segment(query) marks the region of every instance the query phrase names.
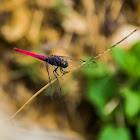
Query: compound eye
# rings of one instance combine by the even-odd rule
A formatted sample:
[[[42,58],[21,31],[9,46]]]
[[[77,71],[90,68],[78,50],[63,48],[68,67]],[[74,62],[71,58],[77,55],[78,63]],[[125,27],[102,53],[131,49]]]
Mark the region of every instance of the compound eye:
[[[68,62],[66,61],[64,61],[63,64],[63,68],[66,68],[68,66]]]

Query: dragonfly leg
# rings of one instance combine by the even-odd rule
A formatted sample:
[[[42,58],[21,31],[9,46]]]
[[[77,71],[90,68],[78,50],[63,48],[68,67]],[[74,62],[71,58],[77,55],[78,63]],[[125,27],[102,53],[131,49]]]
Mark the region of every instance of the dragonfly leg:
[[[67,73],[67,71],[64,71],[62,67],[60,67],[60,72],[63,74]]]
[[[53,74],[54,72],[58,75],[57,71],[58,67],[58,66],[54,69]]]
[[[59,74],[57,72],[58,66],[54,71],[59,77]]]
[[[60,91],[61,94],[61,88],[58,78],[56,74],[58,74],[57,71],[58,67],[55,69],[54,69],[53,73],[57,80],[59,85]]]
[[[50,76],[49,74],[48,63],[46,63],[46,69],[48,74],[50,87],[50,91],[51,99],[53,98],[52,90],[52,86]]]

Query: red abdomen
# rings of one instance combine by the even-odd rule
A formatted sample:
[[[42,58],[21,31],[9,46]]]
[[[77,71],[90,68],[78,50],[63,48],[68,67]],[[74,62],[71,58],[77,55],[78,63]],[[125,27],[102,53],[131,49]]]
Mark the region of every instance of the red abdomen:
[[[28,51],[23,50],[16,48],[12,48],[19,52],[30,56],[34,57],[43,61],[45,61],[48,57],[47,56],[35,54]]]

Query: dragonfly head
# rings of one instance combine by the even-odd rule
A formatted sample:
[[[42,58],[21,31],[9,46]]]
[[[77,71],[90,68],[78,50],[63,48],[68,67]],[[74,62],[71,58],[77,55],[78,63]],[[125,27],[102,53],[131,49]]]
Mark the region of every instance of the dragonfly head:
[[[62,67],[65,68],[68,66],[68,62],[67,61],[63,61],[62,63]]]

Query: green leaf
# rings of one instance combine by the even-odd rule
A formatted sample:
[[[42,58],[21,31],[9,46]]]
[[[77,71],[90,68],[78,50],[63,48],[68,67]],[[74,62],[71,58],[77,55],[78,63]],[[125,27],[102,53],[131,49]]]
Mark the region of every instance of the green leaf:
[[[132,88],[135,92],[136,91],[140,92],[140,85],[139,87],[140,83],[140,78],[138,78],[134,80],[133,79]]]
[[[137,135],[140,140],[140,118],[137,124]]]
[[[113,54],[115,59],[118,64],[120,68],[121,69],[126,73],[129,75],[133,76],[137,77],[135,76],[140,76],[140,66],[136,63],[138,62],[136,57],[135,54],[132,53],[119,48],[114,48],[112,51]]]
[[[137,42],[137,43],[133,45],[131,51],[137,58],[138,61],[140,58],[140,42]]]
[[[127,88],[122,90],[123,96],[125,100],[125,109],[124,107],[125,111],[125,112],[127,116],[132,118],[133,117],[139,113],[140,109],[140,93],[135,92]]]
[[[108,101],[109,100],[110,100],[115,93],[114,90],[115,92],[116,86],[116,79],[115,81],[114,76],[110,75],[107,75],[95,81],[89,81],[88,88],[88,93],[87,95],[90,101],[97,107],[99,112],[102,113],[103,113],[104,106]]]
[[[118,128],[111,125],[109,125],[105,127],[101,132],[99,136],[99,140],[130,140],[130,135],[129,131],[125,128]]]

